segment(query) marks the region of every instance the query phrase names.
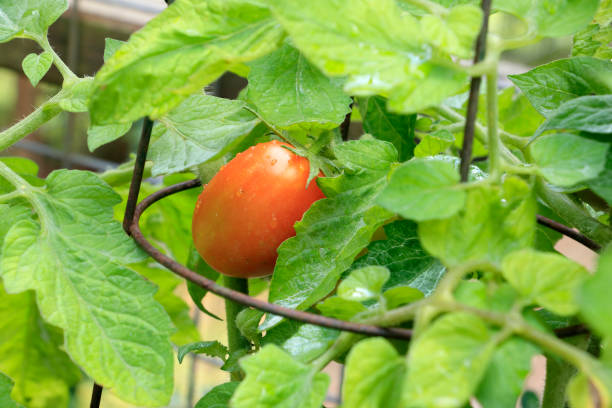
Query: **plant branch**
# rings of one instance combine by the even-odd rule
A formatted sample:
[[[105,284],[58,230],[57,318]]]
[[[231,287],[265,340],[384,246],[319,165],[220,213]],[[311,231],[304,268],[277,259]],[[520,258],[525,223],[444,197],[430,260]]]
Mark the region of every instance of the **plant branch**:
[[[486,79],[487,122],[488,145],[489,157],[489,173],[494,180],[498,180],[501,176],[501,160],[500,145],[501,143],[498,132],[497,79],[497,66],[495,69],[488,73]]]
[[[15,198],[22,197],[24,194],[24,192],[20,190],[14,190],[14,191],[1,195],[0,196],[0,203],[6,202],[11,200]]]
[[[4,150],[36,130],[45,123],[59,114],[62,110],[57,101],[65,95],[65,91],[62,90],[53,97],[45,102],[23,119],[0,133],[0,151]]]
[[[45,211],[44,207],[40,201],[33,192],[35,188],[0,160],[0,176],[7,180],[10,184],[14,186],[16,190],[22,196],[27,199],[34,208],[34,210],[38,215],[39,221],[41,225],[41,231],[44,233],[46,226],[44,215]]]
[[[226,325],[228,341],[228,346],[230,354],[238,351],[239,350],[248,350],[251,348],[251,344],[241,333],[236,324],[236,316],[246,307],[229,299],[225,299],[226,319]],[[224,282],[226,287],[241,293],[248,294],[248,281],[244,278],[235,278],[227,276],[224,276]],[[242,373],[240,370],[236,370],[230,373],[231,381],[238,381],[242,380]]]
[[[314,372],[321,371],[330,362],[335,358],[341,355],[345,352],[358,340],[363,337],[353,333],[343,332],[336,340],[333,345],[320,356],[312,361],[311,365]]]
[[[39,38],[38,37],[33,39],[39,43],[39,44],[44,51],[48,52],[52,55],[54,64],[57,68],[63,77],[64,81],[68,81],[77,80],[78,76],[72,72],[70,68],[66,65],[56,52],[54,51],[49,42],[47,36],[43,36]]]
[[[601,248],[601,246],[578,232],[562,224],[543,216],[538,214],[536,215],[538,223],[545,226],[573,239],[578,242],[584,245],[590,249],[594,251],[599,251]]]

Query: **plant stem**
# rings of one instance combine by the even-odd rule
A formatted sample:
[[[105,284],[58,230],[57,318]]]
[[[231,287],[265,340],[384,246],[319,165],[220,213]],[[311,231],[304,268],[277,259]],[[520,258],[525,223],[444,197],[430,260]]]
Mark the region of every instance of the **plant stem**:
[[[493,180],[498,180],[501,176],[501,166],[500,141],[498,131],[498,117],[497,94],[497,65],[495,69],[490,71],[486,77],[486,89],[488,140],[489,162],[489,172]]]
[[[314,360],[311,364],[314,372],[317,372],[323,369],[330,362],[335,358],[341,355],[347,350],[359,339],[364,337],[353,333],[346,332],[342,332],[336,340],[333,345],[320,356]]]
[[[22,197],[24,195],[23,191],[19,190],[14,190],[14,191],[1,195],[0,196],[0,203],[6,202],[18,197]]]
[[[576,228],[586,236],[599,244],[603,247],[612,241],[612,229],[593,218],[581,207],[565,194],[553,191],[538,176],[535,187],[537,193],[549,207],[563,219],[572,226]]]
[[[38,197],[34,194],[33,190],[38,188],[32,187],[27,181],[21,177],[5,164],[0,161],[0,176],[7,180],[10,184],[14,186],[17,193],[27,199],[34,208],[34,211],[38,214],[38,218],[41,226],[41,232],[43,235],[46,231],[46,226],[45,209]]]
[[[52,98],[42,104],[35,110],[23,119],[0,133],[0,151],[4,150],[36,130],[45,123],[59,114],[62,110],[56,101],[64,96],[64,91],[62,90]]]
[[[50,44],[46,35],[45,36],[33,38],[36,42],[37,41],[43,50],[50,53],[53,57],[54,64],[57,68],[63,77],[64,81],[74,80],[78,79],[77,75],[73,73],[70,69],[53,49]]]
[[[243,336],[236,325],[236,317],[240,311],[246,307],[238,303],[236,303],[229,299],[225,299],[226,319],[226,327],[227,331],[229,352],[233,353],[244,349],[249,350],[251,346],[250,342]],[[248,294],[248,283],[247,279],[224,276],[224,283],[226,287],[243,293]],[[242,381],[243,375],[239,369],[230,374],[231,380],[234,381]]]

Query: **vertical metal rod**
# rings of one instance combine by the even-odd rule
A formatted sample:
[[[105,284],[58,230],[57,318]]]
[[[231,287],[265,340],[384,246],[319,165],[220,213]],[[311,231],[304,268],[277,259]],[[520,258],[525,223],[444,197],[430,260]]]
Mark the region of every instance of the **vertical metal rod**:
[[[475,122],[478,109],[478,100],[481,81],[481,77],[473,77],[471,80],[466,119],[465,123],[463,143],[461,153],[460,172],[461,182],[468,182],[469,168],[471,161],[473,146],[473,142],[475,127]],[[486,47],[486,37],[488,29],[488,22],[491,6],[491,0],[482,0],[481,7],[483,11],[483,22],[480,33],[477,38],[475,50],[474,63],[478,63],[484,59]]]
[[[143,121],[141,136],[138,147],[134,168],[133,177],[131,181],[130,188],[123,221],[123,228],[128,235],[132,235],[131,234],[129,229],[133,219],[143,175],[153,123],[153,121],[146,116]]]
[[[96,383],[94,383],[90,405],[90,408],[99,408],[100,406],[102,392],[104,388],[100,385]]]

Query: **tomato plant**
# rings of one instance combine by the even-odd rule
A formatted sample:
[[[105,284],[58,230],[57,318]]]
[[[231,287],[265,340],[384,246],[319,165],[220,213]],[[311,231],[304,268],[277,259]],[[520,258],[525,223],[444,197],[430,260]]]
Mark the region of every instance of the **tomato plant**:
[[[222,168],[204,188],[198,199],[193,217],[193,238],[195,246],[205,261],[216,270],[226,275],[238,277],[249,277],[269,275],[273,272],[279,244],[295,234],[294,225],[313,202],[324,197],[313,179],[307,186],[309,171],[308,160],[293,153],[280,142],[274,141],[258,144],[239,154]]]
[[[143,141],[150,137],[145,176],[155,176],[166,187],[191,177],[197,168],[204,183],[209,172],[230,161],[206,186],[192,232],[191,219],[197,197],[194,190],[163,198],[142,214],[140,229],[162,252],[210,279],[243,292],[256,292],[244,279],[221,278],[214,268],[239,277],[273,271],[270,280],[255,280],[273,305],[311,313],[307,323],[226,302],[227,345],[199,333],[188,317],[188,304],[173,291],[186,282],[159,266],[122,230],[118,221],[134,171],[146,158],[100,174],[61,169],[40,180],[35,163],[21,158],[0,157],[0,405],[36,407],[68,407],[71,389],[86,376],[127,402],[140,406],[166,406],[173,394],[175,345],[179,361],[200,352],[221,360],[232,381],[206,392],[196,406],[320,408],[324,403],[330,380],[322,370],[334,359],[343,363],[342,404],[346,407],[463,407],[475,400],[485,407],[551,407],[612,407],[611,301],[612,263],[610,212],[612,201],[612,117],[611,6],[608,0],[491,1],[373,0],[178,0],[124,42],[107,39],[104,65],[93,78],[76,76],[62,61],[45,37],[49,26],[68,8],[66,0],[0,1],[0,43],[20,37],[37,42],[43,51],[23,59],[24,72],[35,86],[53,64],[64,77],[63,89],[25,118],[0,133],[0,150],[5,150],[63,111],[89,113],[88,145],[92,150],[123,136],[134,122],[146,116]],[[503,54],[548,39],[572,36],[571,55],[508,77],[512,85],[499,89],[499,63]],[[246,166],[259,150],[271,149],[302,169],[289,184],[266,181],[283,160],[265,168]],[[248,84],[235,101],[206,94],[201,90],[228,70],[247,78]],[[599,253],[592,271],[559,253],[555,245],[563,233]],[[546,356],[546,384],[539,396],[522,391],[533,355]],[[337,321],[327,327],[311,324],[330,317],[377,328],[382,337],[364,337]],[[191,299],[203,313],[207,285],[187,282]],[[498,29],[504,15],[512,15],[520,30]],[[344,137],[351,122],[364,129],[353,141]],[[141,184],[141,198],[161,188],[147,182]],[[309,160],[295,156],[280,144],[288,143]],[[324,172],[305,189],[308,177]],[[260,198],[247,205],[249,191]],[[236,173],[247,182],[231,182]],[[195,243],[210,265],[192,248]],[[219,222],[217,212],[229,215]]]

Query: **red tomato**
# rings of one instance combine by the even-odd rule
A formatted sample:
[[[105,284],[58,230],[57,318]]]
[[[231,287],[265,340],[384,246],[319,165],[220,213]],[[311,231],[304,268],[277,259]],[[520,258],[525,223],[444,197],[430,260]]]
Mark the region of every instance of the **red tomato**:
[[[277,141],[272,141],[254,146],[239,154],[222,168],[204,188],[198,199],[193,217],[192,230],[195,247],[206,262],[221,274],[237,277],[253,277],[272,274],[277,257],[277,248],[285,240],[295,235],[294,223],[300,219],[313,202],[325,197],[314,180],[306,187],[309,170],[309,161],[280,146],[291,146]]]

